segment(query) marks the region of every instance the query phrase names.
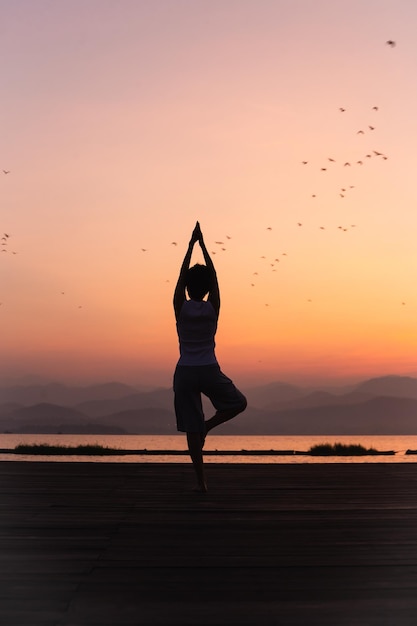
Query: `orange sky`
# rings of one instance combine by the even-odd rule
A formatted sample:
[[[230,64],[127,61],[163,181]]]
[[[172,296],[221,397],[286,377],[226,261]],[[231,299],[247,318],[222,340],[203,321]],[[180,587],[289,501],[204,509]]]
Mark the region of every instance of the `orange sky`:
[[[172,305],[173,288],[195,219],[199,219],[219,275],[222,303],[216,351],[225,372],[244,384],[282,379],[293,382],[342,381],[387,373],[417,375],[417,316],[415,235],[417,228],[415,173],[416,119],[417,5],[410,1],[360,1],[344,2],[296,0],[156,0],[152,2],[96,0],[53,3],[43,0],[30,3],[18,0],[2,8],[2,109],[0,163],[0,234],[5,252],[0,254],[0,322],[2,333],[0,374],[5,381],[31,375],[80,383],[113,379],[169,386],[178,351]]]

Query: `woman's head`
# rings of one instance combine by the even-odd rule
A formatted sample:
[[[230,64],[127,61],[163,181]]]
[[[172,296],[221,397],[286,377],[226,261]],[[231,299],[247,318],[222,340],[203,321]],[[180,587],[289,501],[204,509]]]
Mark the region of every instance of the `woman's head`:
[[[206,265],[197,264],[188,269],[186,279],[186,288],[191,299],[196,300],[202,300],[209,291],[210,289],[210,273]]]

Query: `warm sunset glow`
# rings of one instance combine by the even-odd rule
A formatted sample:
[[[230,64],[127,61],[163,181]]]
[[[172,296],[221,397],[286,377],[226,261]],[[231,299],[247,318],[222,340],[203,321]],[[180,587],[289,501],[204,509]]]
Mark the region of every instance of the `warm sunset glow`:
[[[416,36],[417,4],[406,0],[334,2],[327,1],[217,0],[135,2],[73,1],[69,3],[15,1],[2,8],[2,110],[0,162],[0,276],[1,378],[8,381],[32,375],[81,383],[108,379],[169,386],[179,352],[171,296],[194,223],[198,218],[218,272],[222,299],[217,345],[218,360],[237,382],[344,380],[383,374],[417,375],[416,212],[415,153],[417,142]]]

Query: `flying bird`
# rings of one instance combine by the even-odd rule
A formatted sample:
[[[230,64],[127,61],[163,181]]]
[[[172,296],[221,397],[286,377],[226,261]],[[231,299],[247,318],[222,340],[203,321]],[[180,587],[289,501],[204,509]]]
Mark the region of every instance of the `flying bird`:
[[[172,243],[171,241],[171,245],[177,246],[177,242],[173,241]]]
[[[345,113],[346,109],[342,107],[341,108],[340,106],[339,111],[343,113],[344,111]]]
[[[3,168],[3,173],[6,175],[10,173],[10,170],[4,170]]]
[[[302,161],[303,166],[304,165],[308,164],[308,161]]]
[[[394,47],[396,46],[396,42],[393,40],[388,40],[386,41],[386,45],[387,45],[393,48]]]
[[[372,110],[378,111],[379,110],[378,106],[374,106],[373,105]]]
[[[375,127],[370,125],[368,127],[371,131],[375,130]]]
[[[348,162],[345,162],[344,165],[345,166],[349,166],[352,165]]]
[[[357,134],[364,134],[364,131],[363,130],[359,130],[358,132],[357,130]]]

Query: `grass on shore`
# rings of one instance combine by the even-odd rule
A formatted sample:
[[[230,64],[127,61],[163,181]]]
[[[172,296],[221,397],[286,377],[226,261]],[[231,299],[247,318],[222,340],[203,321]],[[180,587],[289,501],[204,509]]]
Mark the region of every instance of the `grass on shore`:
[[[14,453],[19,454],[40,455],[76,455],[93,456],[116,455],[125,454],[126,451],[97,444],[91,444],[74,446],[58,445],[51,445],[44,442],[39,444],[19,444],[14,449]],[[348,445],[340,443],[331,444],[327,443],[323,443],[311,447],[305,454],[313,456],[359,456],[385,454],[373,448],[366,448],[359,444],[352,444]],[[286,451],[269,451],[268,453],[284,454]],[[219,451],[218,454],[228,454],[228,451]],[[171,451],[161,451],[159,452],[168,454]],[[248,451],[241,451],[241,454],[248,454]],[[233,454],[240,454],[236,450]]]
[[[366,448],[359,444],[350,444],[348,445],[340,443],[331,444],[325,443],[313,446],[309,449],[309,453],[313,456],[352,456],[373,455],[380,454],[375,448]]]
[[[19,444],[14,449],[14,453],[19,454],[46,455],[83,455],[87,456],[98,455],[114,455],[119,454],[119,450],[96,444],[79,445],[77,446],[53,445],[43,443],[39,444]]]

